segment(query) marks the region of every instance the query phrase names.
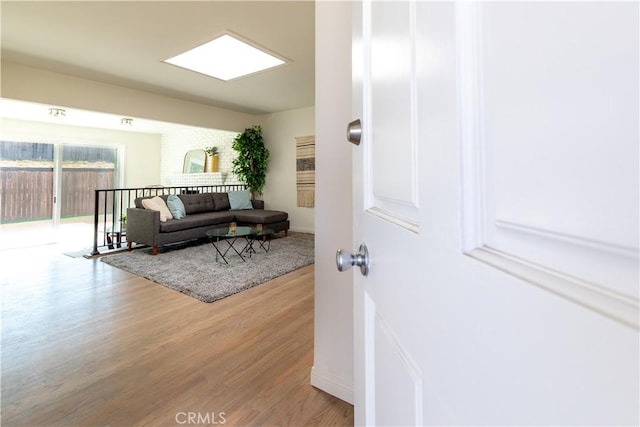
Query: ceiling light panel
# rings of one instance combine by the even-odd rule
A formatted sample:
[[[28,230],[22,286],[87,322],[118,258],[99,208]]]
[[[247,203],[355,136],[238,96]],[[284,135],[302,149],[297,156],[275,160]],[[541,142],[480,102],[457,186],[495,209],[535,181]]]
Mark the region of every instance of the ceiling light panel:
[[[285,61],[228,34],[226,34],[209,42],[166,60],[164,62],[168,63],[226,81],[282,65]]]

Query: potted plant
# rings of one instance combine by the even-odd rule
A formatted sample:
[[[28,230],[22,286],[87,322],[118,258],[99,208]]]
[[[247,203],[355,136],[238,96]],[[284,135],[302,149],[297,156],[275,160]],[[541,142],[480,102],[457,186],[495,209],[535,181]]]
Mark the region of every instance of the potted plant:
[[[219,159],[218,152],[218,148],[215,146],[211,146],[204,149],[207,155],[205,166],[205,172],[217,172],[218,170]]]
[[[259,125],[255,125],[247,128],[234,139],[232,147],[238,154],[237,158],[233,160],[232,165],[233,165],[232,172],[242,181],[246,184],[251,192],[253,200],[257,194],[261,194],[265,184],[267,167],[269,155],[269,151],[264,145],[261,127]]]

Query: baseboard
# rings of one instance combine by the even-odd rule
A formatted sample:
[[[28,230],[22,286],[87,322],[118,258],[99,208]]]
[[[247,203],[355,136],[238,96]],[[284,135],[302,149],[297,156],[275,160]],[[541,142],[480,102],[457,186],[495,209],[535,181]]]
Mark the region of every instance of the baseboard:
[[[311,385],[336,397],[344,401],[353,405],[353,385],[351,381],[347,384],[343,378],[338,377],[331,373],[317,368],[313,365],[311,372]]]
[[[303,233],[314,234],[315,234],[315,229],[311,229],[302,227],[292,227],[291,226],[290,231]]]

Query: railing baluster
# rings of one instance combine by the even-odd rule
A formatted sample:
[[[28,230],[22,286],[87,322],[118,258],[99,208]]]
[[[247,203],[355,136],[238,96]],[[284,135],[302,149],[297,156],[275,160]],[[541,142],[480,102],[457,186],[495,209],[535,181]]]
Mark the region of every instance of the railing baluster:
[[[99,255],[98,248],[98,228],[99,216],[98,218],[99,212],[99,194],[100,190],[95,190],[94,195],[95,193],[94,208],[94,232],[93,247],[91,255]]]

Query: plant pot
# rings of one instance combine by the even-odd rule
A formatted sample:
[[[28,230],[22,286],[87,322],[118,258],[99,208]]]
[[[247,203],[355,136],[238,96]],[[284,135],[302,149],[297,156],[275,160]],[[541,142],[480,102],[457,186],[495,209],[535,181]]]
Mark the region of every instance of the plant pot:
[[[219,156],[218,155],[210,156],[207,155],[205,165],[205,172],[218,172],[219,162]]]

